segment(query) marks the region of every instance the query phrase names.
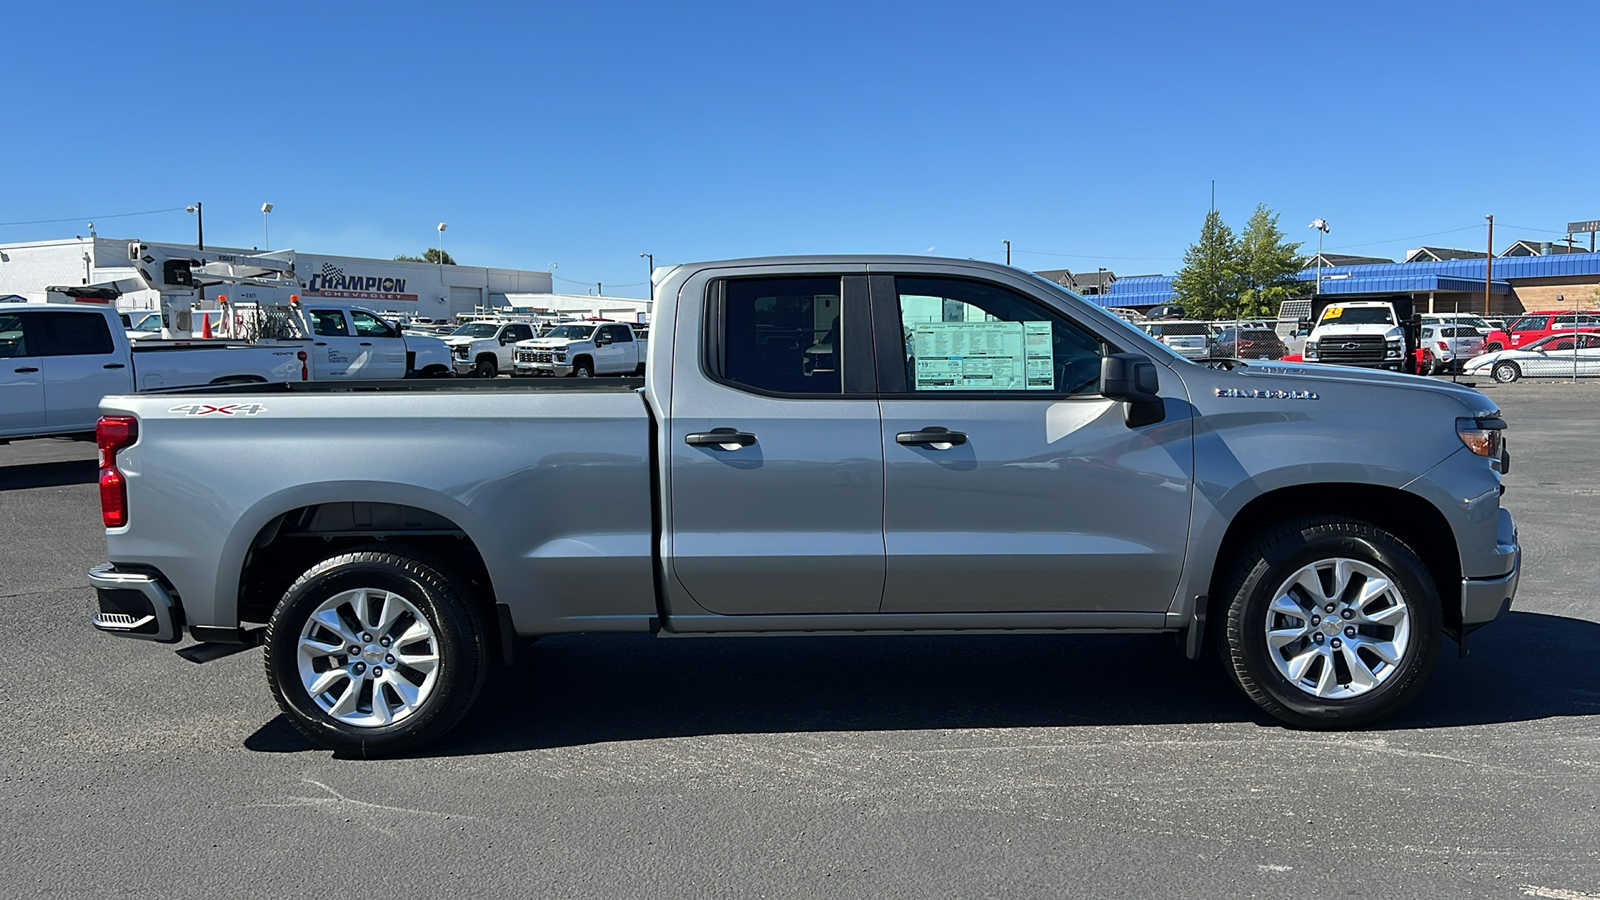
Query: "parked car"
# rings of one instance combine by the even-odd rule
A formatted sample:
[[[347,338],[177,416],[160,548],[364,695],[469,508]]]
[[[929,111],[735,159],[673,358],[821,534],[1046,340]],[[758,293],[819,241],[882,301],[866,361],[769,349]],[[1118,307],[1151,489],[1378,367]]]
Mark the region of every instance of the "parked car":
[[[1487,375],[1498,383],[1510,383],[1525,377],[1587,377],[1600,375],[1600,333],[1586,332],[1549,335],[1520,348],[1495,351],[1475,357],[1466,363],[1463,370],[1466,374]]]
[[[1423,374],[1431,375],[1458,369],[1463,362],[1483,353],[1485,344],[1484,332],[1469,323],[1462,322],[1458,324],[1445,324],[1423,325],[1420,334],[1420,351],[1419,371]]]
[[[1487,352],[1519,348],[1535,342],[1558,332],[1591,331],[1600,331],[1600,313],[1576,313],[1570,310],[1529,312],[1513,320],[1505,329],[1493,331],[1487,335],[1485,348]]]
[[[646,342],[638,337],[630,324],[610,322],[583,322],[557,326],[544,336],[520,342],[516,347],[515,374],[520,375],[548,375],[586,378],[598,375],[643,375],[646,362]]]
[[[1205,322],[1192,320],[1164,320],[1146,322],[1139,326],[1144,332],[1181,355],[1190,359],[1200,359],[1211,355],[1211,346],[1214,336],[1212,326]]]
[[[515,366],[515,343],[534,337],[534,326],[530,323],[491,319],[476,319],[459,326],[444,340],[449,349],[456,374],[485,378],[495,378],[501,371],[512,372]]]
[[[739,260],[663,269],[654,290],[655,330],[643,389],[629,381],[436,383],[353,393],[298,386],[107,398],[100,427],[102,505],[110,564],[91,571],[101,632],[155,641],[202,640],[182,652],[200,660],[264,642],[267,680],[288,722],[322,744],[370,755],[397,752],[442,735],[468,710],[493,665],[525,638],[573,632],[807,635],[958,630],[1174,633],[1191,659],[1217,643],[1231,677],[1262,710],[1303,728],[1360,727],[1398,709],[1421,690],[1448,633],[1459,641],[1510,608],[1521,556],[1511,515],[1501,506],[1502,422],[1491,398],[1463,386],[1372,371],[1270,362],[1197,365],[1068,291],[1001,264],[913,257],[850,256]],[[253,403],[254,417],[186,416],[180,408]],[[818,365],[816,349],[832,340],[838,365]]]
[[[1481,336],[1487,335],[1497,327],[1481,316],[1469,313],[1430,313],[1421,315],[1421,325],[1461,325],[1468,326],[1477,330]]]
[[[1221,330],[1215,339],[1211,353],[1215,357],[1242,359],[1246,360],[1255,359],[1280,360],[1287,352],[1287,348],[1274,330],[1262,327],[1254,328],[1247,327],[1239,328],[1229,327]]]

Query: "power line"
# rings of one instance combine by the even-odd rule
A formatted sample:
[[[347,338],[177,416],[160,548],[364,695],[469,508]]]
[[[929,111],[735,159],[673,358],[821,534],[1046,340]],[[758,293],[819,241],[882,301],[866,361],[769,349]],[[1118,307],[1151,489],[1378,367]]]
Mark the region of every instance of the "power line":
[[[104,215],[81,216],[66,218],[0,223],[0,227],[46,224],[54,224],[68,222],[80,222],[114,218],[131,217],[173,212],[183,212],[186,208],[180,207],[146,211]]]
[[[1181,259],[1183,257],[1135,257],[1056,253],[1041,251],[1019,250],[1013,252],[1056,257],[1097,260],[1153,261],[1167,261]]]
[[[1443,231],[1353,244],[1347,244],[1336,247],[1330,247],[1325,249],[1334,250],[1349,249],[1410,240],[1456,233],[1485,227],[1482,223],[1469,226]]]

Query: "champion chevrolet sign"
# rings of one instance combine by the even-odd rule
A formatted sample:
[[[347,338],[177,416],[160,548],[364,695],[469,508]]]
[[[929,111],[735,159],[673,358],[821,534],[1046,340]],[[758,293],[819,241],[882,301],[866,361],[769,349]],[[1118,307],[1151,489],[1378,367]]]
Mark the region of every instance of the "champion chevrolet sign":
[[[402,301],[415,301],[419,298],[415,293],[406,293],[406,279],[387,276],[366,276],[355,274],[346,274],[343,269],[329,263],[324,263],[320,271],[312,275],[304,293],[309,296],[346,299]]]

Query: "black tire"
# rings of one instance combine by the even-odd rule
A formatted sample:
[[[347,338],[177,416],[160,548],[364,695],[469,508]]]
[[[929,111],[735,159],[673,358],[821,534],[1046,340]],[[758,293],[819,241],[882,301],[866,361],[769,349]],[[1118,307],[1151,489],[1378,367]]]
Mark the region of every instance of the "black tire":
[[[443,564],[404,548],[359,549],[319,562],[293,583],[268,621],[265,643],[265,668],[272,694],[291,724],[310,739],[333,750],[372,756],[393,755],[436,739],[454,726],[470,707],[484,683],[489,660],[484,627],[467,592]],[[393,592],[421,611],[433,633],[431,650],[439,659],[431,690],[410,713],[386,725],[355,725],[341,722],[322,707],[304,685],[299,669],[300,639],[310,617],[323,602],[344,591],[364,587]]]
[[[1522,374],[1519,367],[1513,361],[1496,362],[1491,371],[1492,380],[1498,383],[1512,383],[1518,380]]]
[[[1394,535],[1366,523],[1341,517],[1311,517],[1288,523],[1262,534],[1237,560],[1222,599],[1226,601],[1224,639],[1219,647],[1225,668],[1238,686],[1263,710],[1290,725],[1313,729],[1342,729],[1368,725],[1389,716],[1412,699],[1421,689],[1441,652],[1442,620],[1439,596],[1433,578],[1418,556]],[[1343,699],[1319,697],[1296,686],[1280,670],[1271,657],[1265,629],[1269,607],[1279,586],[1300,569],[1319,561],[1339,557],[1360,561],[1381,571],[1400,590],[1409,611],[1410,642],[1389,675],[1364,693]]]
[[[420,377],[425,378],[448,378],[453,376],[452,370],[445,366],[441,365],[432,365],[427,367],[420,373]]]
[[[490,379],[498,377],[498,364],[496,359],[491,356],[483,356],[478,358],[473,370],[473,376],[479,378],[488,378]]]
[[[581,378],[591,378],[594,374],[593,363],[589,359],[585,358],[577,361],[574,366],[572,377]]]

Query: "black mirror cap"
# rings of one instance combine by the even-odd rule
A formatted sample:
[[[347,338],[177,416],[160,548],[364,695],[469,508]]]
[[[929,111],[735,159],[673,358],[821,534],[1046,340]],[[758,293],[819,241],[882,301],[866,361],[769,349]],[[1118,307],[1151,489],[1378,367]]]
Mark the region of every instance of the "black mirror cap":
[[[1134,353],[1114,353],[1103,358],[1101,367],[1102,395],[1108,399],[1119,400],[1137,404],[1159,402],[1159,378],[1156,364],[1145,355]]]

